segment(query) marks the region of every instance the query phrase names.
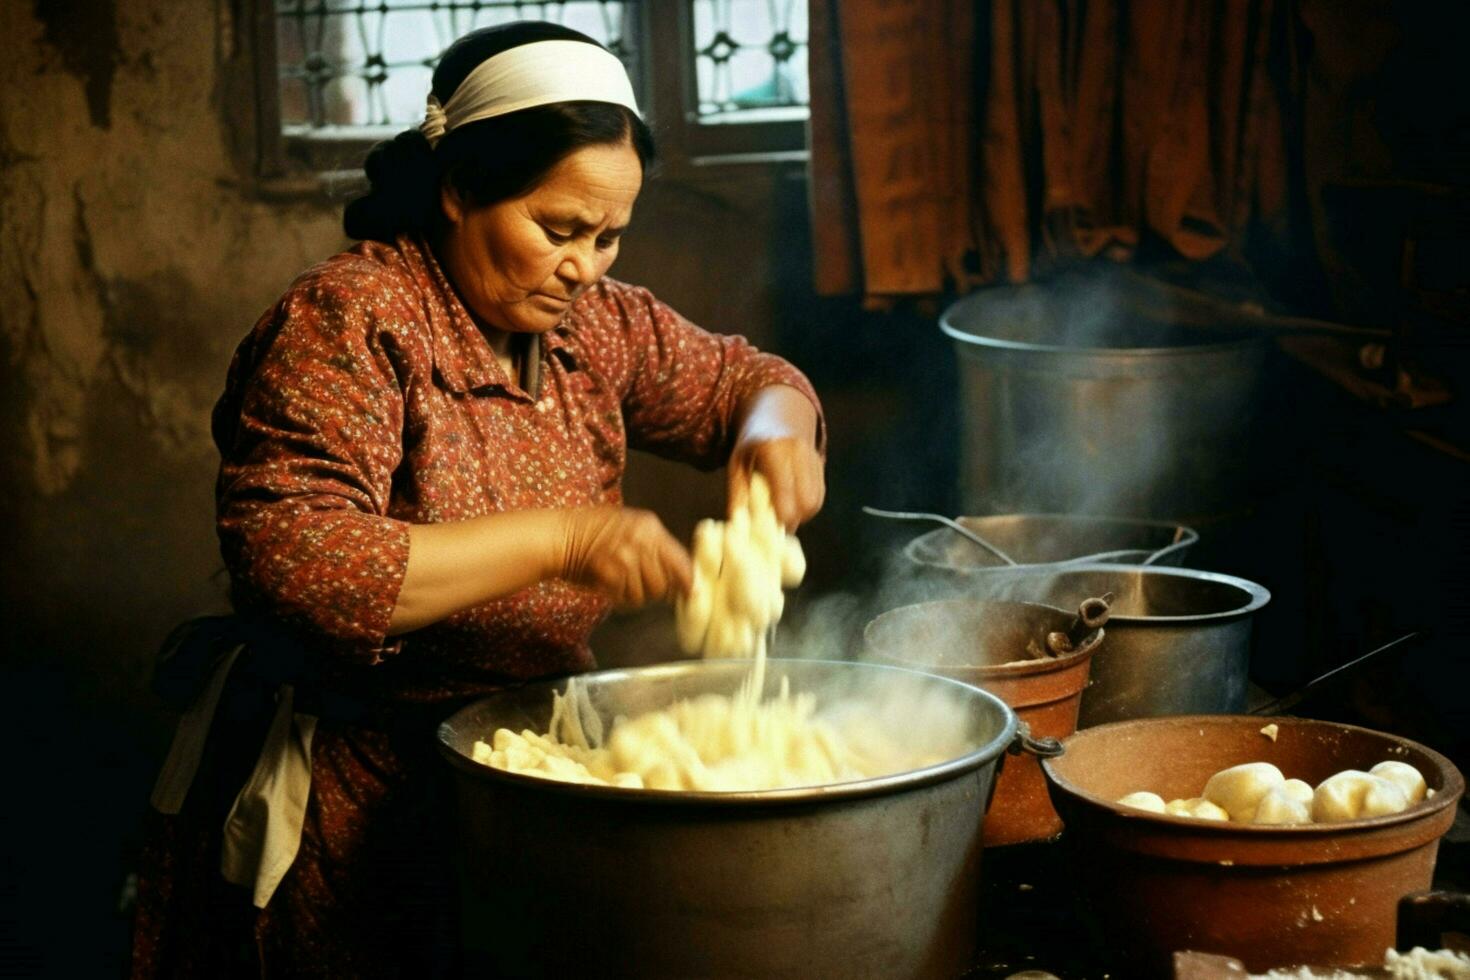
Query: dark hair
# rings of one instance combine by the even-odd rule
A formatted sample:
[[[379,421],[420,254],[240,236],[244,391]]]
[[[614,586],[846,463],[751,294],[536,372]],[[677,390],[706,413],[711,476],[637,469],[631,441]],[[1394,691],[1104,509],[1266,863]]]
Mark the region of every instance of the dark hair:
[[[537,185],[555,165],[571,153],[586,146],[630,143],[646,171],[655,156],[652,134],[639,116],[619,104],[579,101],[548,104],[472,122],[445,134],[433,148],[418,129],[410,129],[374,146],[363,165],[371,189],[346,205],[343,228],[350,238],[391,242],[400,234],[430,234],[440,219],[439,189],[445,182],[474,206],[484,206],[522,194]],[[465,77],[487,58],[522,44],[545,40],[575,40],[596,44],[590,37],[560,25],[538,22],[521,22],[476,30],[458,39],[445,51],[433,75],[432,92],[442,103],[448,101]]]

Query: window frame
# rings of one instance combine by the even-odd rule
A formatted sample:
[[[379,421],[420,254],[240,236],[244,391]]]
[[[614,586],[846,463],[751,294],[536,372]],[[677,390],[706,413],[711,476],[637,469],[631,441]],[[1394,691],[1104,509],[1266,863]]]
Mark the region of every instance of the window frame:
[[[636,87],[645,103],[642,108],[657,140],[661,169],[668,177],[697,177],[703,173],[749,167],[786,169],[807,162],[806,119],[712,123],[699,120],[692,3],[682,0],[629,0],[629,33],[637,38]],[[301,189],[338,189],[360,183],[362,162],[373,145],[401,130],[362,126],[361,132],[283,133],[281,124],[277,37],[278,22],[275,0],[236,0],[245,7],[239,19],[249,24],[248,43],[242,46],[254,90],[252,170],[265,191],[289,194]],[[658,16],[652,8],[669,4],[673,15]],[[672,63],[676,70],[654,69]]]

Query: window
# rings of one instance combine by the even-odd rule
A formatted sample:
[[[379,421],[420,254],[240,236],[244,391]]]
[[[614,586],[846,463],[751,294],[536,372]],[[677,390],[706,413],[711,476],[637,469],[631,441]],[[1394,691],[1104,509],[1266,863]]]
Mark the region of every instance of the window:
[[[604,43],[627,64],[644,111],[659,137],[661,157],[673,168],[754,154],[798,154],[805,149],[807,0],[569,0],[535,3],[512,0],[277,0],[256,19],[269,36],[260,38],[261,169],[269,174],[304,169],[320,172],[355,170],[371,144],[420,121],[436,57],[450,41],[473,28],[520,19],[540,19],[566,24]]]

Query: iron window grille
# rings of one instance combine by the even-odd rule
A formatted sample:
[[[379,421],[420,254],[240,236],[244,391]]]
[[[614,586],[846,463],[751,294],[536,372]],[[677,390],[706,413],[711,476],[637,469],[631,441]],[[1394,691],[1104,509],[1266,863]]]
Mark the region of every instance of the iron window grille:
[[[608,46],[628,67],[641,104],[659,139],[661,156],[673,168],[714,159],[803,151],[807,110],[806,63],[806,0],[563,0],[554,3],[507,0],[258,0],[266,9],[257,10],[257,86],[261,93],[260,168],[267,176],[305,169],[318,172],[355,171],[372,144],[420,121],[436,57],[453,38],[476,27],[518,19],[543,19],[573,26]]]

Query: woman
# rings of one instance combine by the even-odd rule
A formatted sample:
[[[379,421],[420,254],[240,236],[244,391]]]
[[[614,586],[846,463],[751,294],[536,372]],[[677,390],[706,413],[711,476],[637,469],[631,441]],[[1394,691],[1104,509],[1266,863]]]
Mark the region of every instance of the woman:
[[[592,668],[587,636],[612,604],[636,606],[681,592],[689,584],[689,555],[652,514],[621,507],[620,484],[628,445],[709,467],[727,464],[732,503],[756,470],[768,478],[779,517],[792,528],[815,513],[823,497],[820,410],[806,378],[782,360],[694,327],[643,290],[607,279],[653,149],[618,60],[582,34],[545,23],[478,30],[449,47],[435,72],[425,125],[375,149],[366,166],[372,189],[346,209],[346,231],[363,243],[306,272],[261,320],[237,353],[213,421],[219,452],[218,527],[240,617],[222,641],[218,670],[181,731],[154,799],[160,808],[141,874],[134,975],[433,975],[454,969],[453,886],[436,803],[442,766],[431,750],[433,723],[468,698],[518,680]]]

